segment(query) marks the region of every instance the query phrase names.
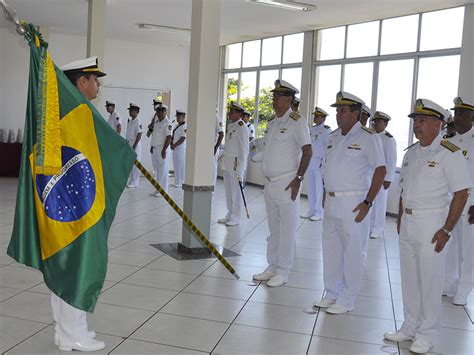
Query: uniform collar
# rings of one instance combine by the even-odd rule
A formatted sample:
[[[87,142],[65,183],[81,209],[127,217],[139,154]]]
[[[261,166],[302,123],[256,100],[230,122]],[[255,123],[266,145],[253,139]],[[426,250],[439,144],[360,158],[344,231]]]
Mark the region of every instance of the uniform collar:
[[[362,130],[362,126],[360,122],[358,120],[346,135],[346,137],[355,133],[361,130]],[[342,136],[342,133],[341,134]]]
[[[419,147],[422,148],[427,148],[430,150],[435,150],[439,148],[443,136],[441,132],[435,137],[435,138],[431,144],[427,147],[422,147],[420,143]]]
[[[280,117],[276,116],[275,116],[276,118],[281,120],[288,119],[290,114],[293,112],[291,108],[291,106],[284,114],[284,115]]]

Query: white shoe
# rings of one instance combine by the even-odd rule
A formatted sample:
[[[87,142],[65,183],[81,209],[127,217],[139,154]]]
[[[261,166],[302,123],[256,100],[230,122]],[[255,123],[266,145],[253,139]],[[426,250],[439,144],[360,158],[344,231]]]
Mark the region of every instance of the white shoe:
[[[463,306],[467,305],[467,297],[464,297],[466,296],[460,294],[456,294],[453,298],[453,300],[452,302],[454,305]]]
[[[239,225],[239,222],[230,220],[226,222],[225,225],[228,226],[235,226]]]
[[[313,215],[315,216],[311,216],[310,219],[312,221],[318,221],[322,220],[322,217],[321,216]]]
[[[258,274],[254,274],[252,278],[253,280],[260,281],[267,281],[269,280],[276,275],[276,272],[272,271],[267,268],[264,272]]]
[[[332,305],[335,304],[336,301],[337,300],[326,297],[319,301],[314,301],[313,304],[314,307],[325,308],[327,308]]]
[[[327,308],[326,312],[328,313],[337,315],[346,313],[351,311],[355,308],[353,307],[349,307],[351,308],[345,307],[336,303],[334,303]]]
[[[380,234],[376,232],[371,232],[370,234],[370,238],[373,239],[379,239],[383,238],[383,235]]]
[[[278,287],[282,286],[288,282],[288,277],[278,274],[277,274],[274,276],[269,280],[268,279],[267,286],[270,287]]]
[[[411,352],[419,354],[424,354],[429,352],[433,346],[433,345],[425,341],[419,340],[417,340],[413,342],[409,349]]]
[[[217,223],[218,222],[219,223],[226,224],[229,220],[229,218],[226,217],[222,218],[218,219]]]
[[[413,337],[406,334],[403,331],[399,330],[401,331],[393,332],[387,332],[383,335],[385,339],[396,342],[409,341],[413,340]]]
[[[308,212],[306,213],[301,215],[300,217],[306,219],[310,219],[313,215],[312,213]]]
[[[100,350],[105,348],[105,344],[104,342],[93,339],[87,339],[76,342],[70,343],[60,343],[58,347],[60,349],[58,350],[66,351],[70,351],[75,350],[87,352],[96,351]]]
[[[128,185],[125,187],[130,188],[138,188],[138,186],[130,184],[126,184]]]
[[[90,339],[95,339],[96,337],[96,332],[94,331],[88,331],[87,333],[87,337]],[[57,347],[59,344],[59,335],[56,333],[55,332],[54,339],[54,343]]]

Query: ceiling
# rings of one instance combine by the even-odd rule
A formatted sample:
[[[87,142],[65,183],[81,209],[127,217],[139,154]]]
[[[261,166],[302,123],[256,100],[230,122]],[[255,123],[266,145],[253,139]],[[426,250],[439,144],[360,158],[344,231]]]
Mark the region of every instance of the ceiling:
[[[474,0],[298,0],[305,3],[317,5],[317,10],[309,12],[297,12],[249,3],[244,0],[221,0],[221,24],[220,43],[224,44],[288,33],[298,32],[391,17],[447,8],[473,3]],[[188,45],[191,36],[184,34],[171,34],[138,29],[136,23],[149,23],[174,27],[191,28],[191,0],[107,0],[107,37],[141,42],[177,45]],[[49,27],[51,32],[86,36],[88,0],[6,0],[18,13],[21,18],[40,26]],[[0,27],[8,27],[5,18],[0,15]]]

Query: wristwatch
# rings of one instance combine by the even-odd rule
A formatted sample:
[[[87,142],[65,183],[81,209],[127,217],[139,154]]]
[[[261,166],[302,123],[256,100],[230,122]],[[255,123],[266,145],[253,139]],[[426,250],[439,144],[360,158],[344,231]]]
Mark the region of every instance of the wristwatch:
[[[304,176],[300,175],[296,175],[295,179],[296,178],[299,182],[302,182],[304,178]]]
[[[453,232],[448,230],[449,229],[447,229],[443,227],[442,226],[441,231],[442,231],[449,237],[451,237]]]
[[[368,201],[368,199],[367,201],[366,199],[362,202],[367,205],[368,208],[372,207],[373,203]]]

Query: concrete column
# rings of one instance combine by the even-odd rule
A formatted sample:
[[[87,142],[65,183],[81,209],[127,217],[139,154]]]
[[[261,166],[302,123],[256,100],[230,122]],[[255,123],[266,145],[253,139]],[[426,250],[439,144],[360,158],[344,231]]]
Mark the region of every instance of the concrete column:
[[[183,184],[184,196],[184,211],[193,221],[205,235],[209,237],[212,195],[213,153],[215,125],[215,108],[217,96],[218,80],[219,48],[220,14],[220,0],[192,0],[192,15],[188,101],[188,113],[187,118],[188,130],[186,153],[186,171],[185,184]],[[182,241],[180,248],[193,252],[198,251],[203,247],[200,241],[196,239],[192,232],[183,223]]]
[[[474,4],[467,4],[465,8],[463,35],[461,53],[460,70],[458,90],[458,95],[463,97],[470,98],[474,98]]]
[[[103,69],[106,73],[105,66],[105,47],[106,25],[106,14],[107,0],[89,0],[88,5],[88,16],[86,57],[97,56],[99,60],[99,68]],[[101,102],[100,97],[101,94],[99,90],[99,96],[92,102],[96,105]]]

